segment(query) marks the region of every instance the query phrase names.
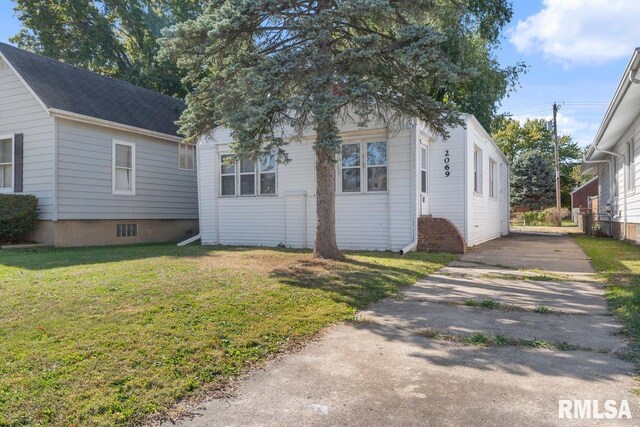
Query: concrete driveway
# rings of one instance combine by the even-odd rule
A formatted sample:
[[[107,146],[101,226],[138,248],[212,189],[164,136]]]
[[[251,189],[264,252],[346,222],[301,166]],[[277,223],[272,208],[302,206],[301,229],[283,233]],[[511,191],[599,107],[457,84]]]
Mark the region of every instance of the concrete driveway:
[[[528,426],[551,425],[638,425],[640,405],[633,393],[635,367],[621,358],[627,342],[620,332],[620,324],[608,313],[601,289],[589,281],[593,272],[585,255],[570,237],[553,235],[514,234],[479,247],[444,269],[406,289],[399,298],[382,301],[361,314],[362,322],[333,327],[298,353],[284,356],[240,381],[233,398],[207,401],[199,408],[195,417],[181,421],[179,425],[192,426],[298,425],[401,426],[444,425]],[[560,399],[598,400],[601,413],[605,400],[628,401],[633,419],[568,420],[559,418]],[[467,343],[472,336],[504,341],[502,345],[473,345]],[[534,340],[544,349],[530,346]]]

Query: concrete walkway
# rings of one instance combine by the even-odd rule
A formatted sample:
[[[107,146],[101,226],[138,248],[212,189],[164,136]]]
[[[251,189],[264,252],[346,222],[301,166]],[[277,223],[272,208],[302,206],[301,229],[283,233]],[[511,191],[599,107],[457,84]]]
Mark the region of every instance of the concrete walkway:
[[[233,398],[213,400],[204,403],[194,418],[182,420],[180,425],[197,426],[232,425],[340,425],[361,426],[484,425],[488,426],[591,425],[638,425],[640,403],[631,392],[635,367],[619,357],[627,345],[618,323],[607,311],[602,290],[591,282],[593,272],[585,255],[569,236],[513,234],[481,246],[439,272],[404,290],[399,298],[384,300],[361,314],[362,322],[330,328],[322,338],[310,344],[298,353],[285,356],[252,374],[240,383]],[[633,419],[565,420],[558,417],[559,399],[598,399],[602,413],[604,400],[629,401]],[[501,335],[511,340],[545,340],[549,349],[510,345],[482,347],[462,344],[461,340],[474,334],[494,338]],[[464,305],[489,299],[498,309]],[[552,313],[539,314],[540,306],[550,309]]]

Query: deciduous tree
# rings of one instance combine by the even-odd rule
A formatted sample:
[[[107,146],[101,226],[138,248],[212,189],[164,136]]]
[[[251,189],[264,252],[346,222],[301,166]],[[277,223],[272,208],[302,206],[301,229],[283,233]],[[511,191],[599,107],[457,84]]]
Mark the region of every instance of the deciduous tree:
[[[492,137],[505,154],[512,164],[521,154],[533,151],[541,153],[549,162],[555,162],[553,133],[548,129],[546,119],[528,119],[522,124],[517,120],[505,116],[496,118],[492,125]],[[576,166],[581,164],[583,152],[577,143],[568,135],[564,134],[559,136],[558,144],[561,175],[561,194],[563,206],[570,205],[570,193],[579,183],[573,170]]]
[[[194,17],[201,11],[200,0],[14,0],[16,13],[23,27],[19,33],[10,40],[20,47],[106,75],[122,79],[141,86],[170,95],[184,96],[187,91],[181,81],[181,75],[174,63],[157,61],[156,57],[159,47],[157,40],[163,28]]]

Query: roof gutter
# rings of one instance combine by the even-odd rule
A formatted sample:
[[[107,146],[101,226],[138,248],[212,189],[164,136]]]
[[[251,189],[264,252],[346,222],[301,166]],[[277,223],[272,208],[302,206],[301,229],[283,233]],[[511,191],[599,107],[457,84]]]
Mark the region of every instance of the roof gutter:
[[[619,84],[615,94],[606,112],[603,120],[600,126],[592,144],[587,153],[586,158],[590,158],[597,149],[597,147],[617,110],[627,91],[631,84],[635,83],[640,84],[640,80],[637,76],[640,65],[640,48],[636,48]]]
[[[54,108],[50,108],[46,111],[52,116],[65,119],[107,127],[140,134],[166,140],[176,142],[182,142],[183,138],[176,136],[128,125],[118,123],[111,121],[80,114]]]

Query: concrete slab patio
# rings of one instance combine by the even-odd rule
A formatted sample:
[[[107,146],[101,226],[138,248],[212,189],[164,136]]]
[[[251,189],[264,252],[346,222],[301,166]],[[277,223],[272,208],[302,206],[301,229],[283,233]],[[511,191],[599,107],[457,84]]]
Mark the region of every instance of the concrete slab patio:
[[[601,287],[589,281],[592,271],[588,259],[570,237],[516,234],[481,246],[473,250],[456,263],[404,290],[399,298],[382,301],[361,314],[363,321],[329,328],[321,337],[297,353],[284,356],[240,381],[232,398],[211,400],[203,403],[194,416],[178,423],[187,426],[244,425],[338,425],[361,426],[475,425],[486,426],[593,425],[637,425],[640,414],[640,402],[632,392],[636,367],[619,357],[627,344],[617,321],[607,312]],[[625,398],[631,406],[632,419],[565,420],[558,417],[559,399],[584,399],[621,402]],[[425,328],[463,337],[478,333],[491,337],[503,335],[513,338],[562,342],[583,348],[575,351],[517,346],[478,346],[461,344],[457,340],[426,339],[421,333]],[[580,280],[531,280],[520,268],[557,272]],[[496,302],[498,308],[468,307],[464,301],[490,299]],[[553,309],[554,314],[543,314],[533,311],[538,304]]]

